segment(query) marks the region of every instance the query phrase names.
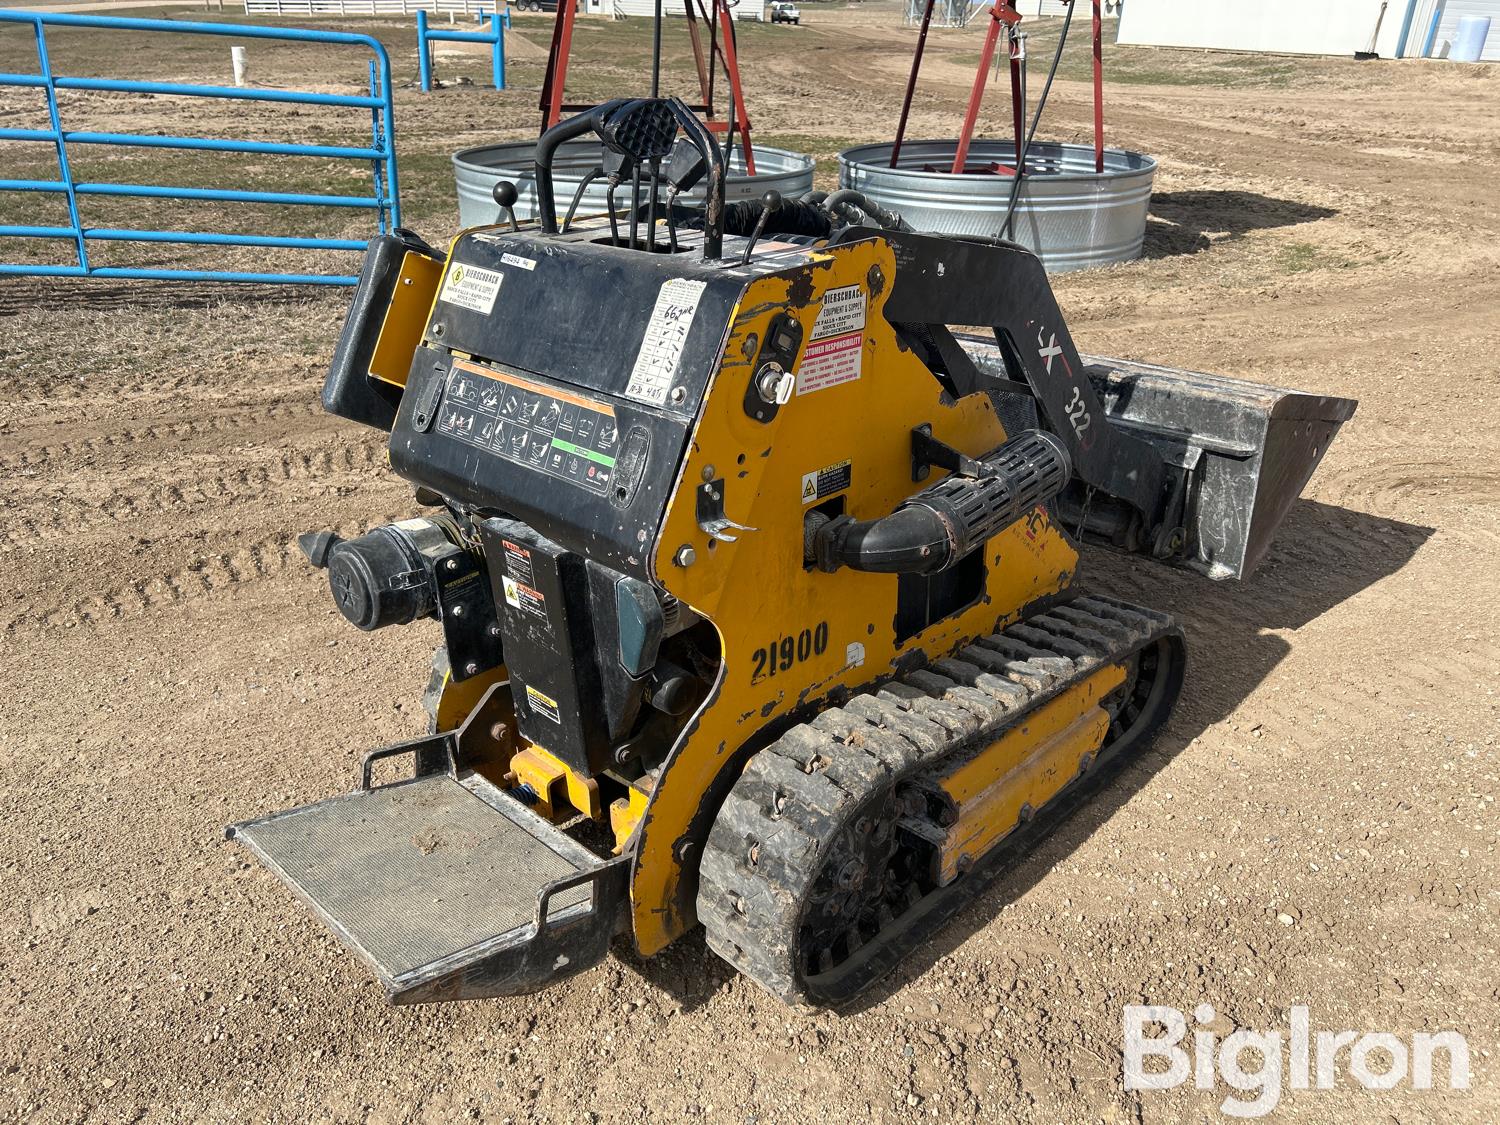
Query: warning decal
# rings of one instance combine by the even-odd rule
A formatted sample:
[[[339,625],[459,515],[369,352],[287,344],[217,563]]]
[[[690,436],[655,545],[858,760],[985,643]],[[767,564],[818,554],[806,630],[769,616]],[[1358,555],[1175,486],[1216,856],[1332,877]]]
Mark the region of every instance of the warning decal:
[[[852,461],[846,460],[840,463],[802,475],[801,500],[804,505],[818,501],[850,487],[852,476]]]
[[[555,723],[560,723],[560,714],[558,704],[554,699],[539,691],[530,685],[526,685],[525,690],[527,701],[533,711],[547,718]]]
[[[501,581],[506,602],[514,608],[531,614],[544,621],[548,620],[545,596],[530,586],[523,584],[508,576],[504,576]]]
[[[800,396],[859,379],[861,374],[864,337],[862,331],[855,331],[848,334],[811,342],[806,346],[797,374],[796,394]]]
[[[828,290],[825,294],[811,334],[811,339],[816,340],[862,330],[865,325],[865,296],[862,286],[856,284]]]
[[[456,262],[449,270],[438,300],[487,315],[492,312],[496,296],[504,276],[500,272]]]
[[[506,539],[502,539],[503,558],[506,570],[512,578],[521,583],[530,584],[534,583],[534,573],[529,550],[523,546]]]
[[[662,284],[624,394],[658,406],[665,402],[680,361],[706,282],[673,277]]]

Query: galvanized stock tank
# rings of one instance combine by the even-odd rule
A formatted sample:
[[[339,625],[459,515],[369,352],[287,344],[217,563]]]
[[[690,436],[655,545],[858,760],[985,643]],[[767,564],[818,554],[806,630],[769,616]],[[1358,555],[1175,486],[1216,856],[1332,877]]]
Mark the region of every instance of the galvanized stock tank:
[[[1085,145],[1035,142],[1026,149],[1027,176],[1023,177],[1011,238],[1038,253],[1049,272],[1062,272],[1136,259],[1141,253],[1156,163],[1152,157],[1122,149],[1105,149],[1103,173],[1096,172],[1093,147]],[[1001,173],[949,173],[958,146],[955,139],[904,142],[896,169],[890,167],[892,144],[869,144],[845,150],[839,157],[839,186],[857,189],[885,207],[896,210],[917,230],[962,235],[999,236],[1012,186],[1012,176]],[[1014,166],[1013,142],[981,139],[971,142],[965,167]]]
[[[492,186],[501,178],[514,182],[520,195],[514,211],[518,220],[535,218],[534,140],[480,146],[460,151],[452,157],[458,193],[460,222],[466,227],[496,223],[498,210],[491,197]],[[731,157],[725,197],[730,201],[755,198],[771,188],[792,199],[812,190],[815,161],[804,154],[753,145],[757,174],[753,177],[746,175],[742,150],[737,148]],[[555,196],[560,212],[565,212],[586,172],[600,164],[601,147],[596,140],[581,139],[563,143],[553,159]],[[581,216],[605,212],[607,184],[597,179],[586,189],[577,212]],[[616,206],[626,207],[629,197],[629,184],[622,184],[616,191]],[[698,188],[678,198],[684,202],[702,202],[702,184]]]

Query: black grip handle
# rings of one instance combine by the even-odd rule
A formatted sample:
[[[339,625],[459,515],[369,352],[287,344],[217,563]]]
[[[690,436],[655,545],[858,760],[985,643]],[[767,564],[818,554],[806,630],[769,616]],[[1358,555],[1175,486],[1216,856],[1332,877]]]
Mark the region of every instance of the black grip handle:
[[[540,228],[546,234],[557,234],[559,230],[556,213],[555,191],[552,168],[555,155],[561,145],[592,130],[604,137],[600,127],[611,112],[628,103],[631,99],[615,99],[551,126],[538,140],[535,151],[535,172]],[[707,129],[684,101],[675,96],[654,101],[669,106],[680,127],[707,161],[708,171],[704,234],[704,255],[708,260],[722,256],[726,167],[725,160]],[[634,102],[646,102],[652,99],[635,99]]]

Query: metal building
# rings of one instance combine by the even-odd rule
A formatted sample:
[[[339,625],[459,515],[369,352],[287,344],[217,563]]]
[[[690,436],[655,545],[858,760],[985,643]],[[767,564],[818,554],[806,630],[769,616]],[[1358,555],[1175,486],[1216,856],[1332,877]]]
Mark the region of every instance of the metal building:
[[[1494,22],[1482,58],[1500,61],[1500,0],[1324,0],[1314,5],[1301,0],[1259,0],[1255,3],[1204,3],[1199,0],[1127,0],[1123,5],[1117,41],[1122,44],[1234,50],[1271,53],[1349,55],[1367,48],[1375,31],[1375,50],[1381,58],[1414,57],[1441,53],[1443,43],[1453,41],[1460,16],[1490,16]]]
[[[580,11],[595,14],[634,18],[653,18],[656,8],[656,0],[582,0]],[[764,21],[767,17],[766,8],[767,0],[741,0],[728,9],[735,20]],[[682,17],[684,13],[682,0],[662,0],[664,14],[670,17]]]

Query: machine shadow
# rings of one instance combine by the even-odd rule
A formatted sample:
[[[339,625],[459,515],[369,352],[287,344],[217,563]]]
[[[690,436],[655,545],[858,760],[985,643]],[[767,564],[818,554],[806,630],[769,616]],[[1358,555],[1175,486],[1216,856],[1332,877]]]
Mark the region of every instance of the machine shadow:
[[[1334,209],[1237,190],[1190,190],[1152,194],[1142,254],[1143,259],[1156,259],[1203,252],[1213,244],[1210,235],[1220,235],[1220,241],[1237,239],[1252,231],[1296,225],[1334,216],[1339,213]]]
[[[1403,568],[1433,533],[1433,529],[1301,499],[1291,509],[1265,562],[1248,581],[1221,583],[1101,549],[1087,548],[1081,568],[1084,587],[1173,613],[1185,631],[1188,650],[1187,680],[1176,712],[1148,749],[1120,765],[1104,786],[1027,853],[994,873],[981,897],[961,910],[894,973],[839,1011],[848,1016],[884,1002],[957,949],[1084,842],[1202,731],[1227,716],[1284,659],[1291,645],[1270,630],[1295,629]],[[731,972],[707,947],[699,930],[653,961],[621,953],[620,960],[689,1010],[705,1002]]]

